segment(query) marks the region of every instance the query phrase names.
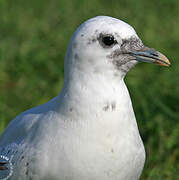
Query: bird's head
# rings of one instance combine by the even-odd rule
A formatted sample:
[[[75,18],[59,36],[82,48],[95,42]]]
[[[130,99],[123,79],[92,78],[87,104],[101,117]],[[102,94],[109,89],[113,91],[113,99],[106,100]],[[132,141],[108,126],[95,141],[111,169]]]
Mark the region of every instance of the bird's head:
[[[106,75],[112,74],[117,77],[123,78],[128,71],[138,62],[146,62],[158,64],[162,66],[169,66],[170,64],[169,60],[165,56],[159,52],[151,48],[146,47],[138,36],[133,28],[128,24],[118,19],[110,17],[104,16],[99,16],[89,20],[85,22],[77,29],[72,38],[69,45],[66,57],[66,67],[69,71],[70,67],[75,68],[82,72],[89,73],[93,73]]]

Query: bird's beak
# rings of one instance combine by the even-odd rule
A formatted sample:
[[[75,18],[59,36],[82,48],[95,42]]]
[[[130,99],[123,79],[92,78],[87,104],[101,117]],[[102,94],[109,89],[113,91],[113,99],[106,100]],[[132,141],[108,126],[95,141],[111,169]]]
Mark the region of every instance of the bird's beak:
[[[170,64],[170,62],[166,56],[159,52],[153,49],[146,47],[144,47],[144,48],[138,51],[132,52],[130,52],[130,55],[134,57],[136,57],[134,58],[138,61],[145,62],[153,63],[157,64],[161,66],[169,66]]]

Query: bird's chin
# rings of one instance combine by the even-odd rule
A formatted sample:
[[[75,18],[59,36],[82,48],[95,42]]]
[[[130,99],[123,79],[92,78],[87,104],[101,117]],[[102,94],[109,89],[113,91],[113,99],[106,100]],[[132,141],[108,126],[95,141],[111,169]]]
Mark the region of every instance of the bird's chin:
[[[126,64],[121,65],[120,70],[126,74],[128,72],[139,62],[135,60],[131,60],[125,63]]]
[[[112,61],[111,61],[113,64],[115,68],[116,70],[117,68],[118,73],[121,74],[123,75],[121,76],[125,76],[128,71],[130,71],[130,69],[134,67],[139,61],[137,61],[135,57],[131,56],[131,54],[127,53],[121,53],[121,51],[120,50],[116,50],[114,51],[110,54],[111,55],[106,57],[112,59]]]
[[[124,78],[129,71],[138,63],[139,63],[139,62],[135,60],[133,60],[126,62],[126,63],[119,66],[117,66],[117,69],[114,75],[119,78],[120,76],[120,78]]]

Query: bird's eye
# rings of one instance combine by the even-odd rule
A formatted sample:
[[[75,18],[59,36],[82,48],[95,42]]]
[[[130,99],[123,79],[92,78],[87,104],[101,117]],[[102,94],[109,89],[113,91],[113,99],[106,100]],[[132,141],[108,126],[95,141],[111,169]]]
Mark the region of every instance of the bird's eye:
[[[102,43],[106,46],[109,47],[110,47],[115,44],[117,43],[117,42],[114,37],[113,35],[103,35],[101,38]]]

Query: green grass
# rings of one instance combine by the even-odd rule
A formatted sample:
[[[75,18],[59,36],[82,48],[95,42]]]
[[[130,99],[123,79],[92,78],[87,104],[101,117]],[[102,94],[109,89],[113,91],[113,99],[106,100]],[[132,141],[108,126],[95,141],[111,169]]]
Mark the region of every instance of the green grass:
[[[172,63],[171,68],[165,68],[145,63],[137,65],[128,75],[126,80],[132,99],[141,135],[144,142],[147,154],[147,159],[141,180],[174,180],[179,179],[179,122],[179,55],[178,51],[179,47],[179,1],[175,0],[150,1],[136,0],[113,0],[109,1],[101,0],[92,0],[88,1],[80,0],[37,0],[32,0],[28,1],[20,0],[0,0],[0,104],[0,134],[4,129],[10,120],[23,111],[47,101],[59,93],[63,83],[63,68],[65,51],[69,40],[72,34],[79,24],[89,18],[99,15],[110,15],[121,19],[127,22],[133,26],[145,44],[159,50],[168,56]]]

